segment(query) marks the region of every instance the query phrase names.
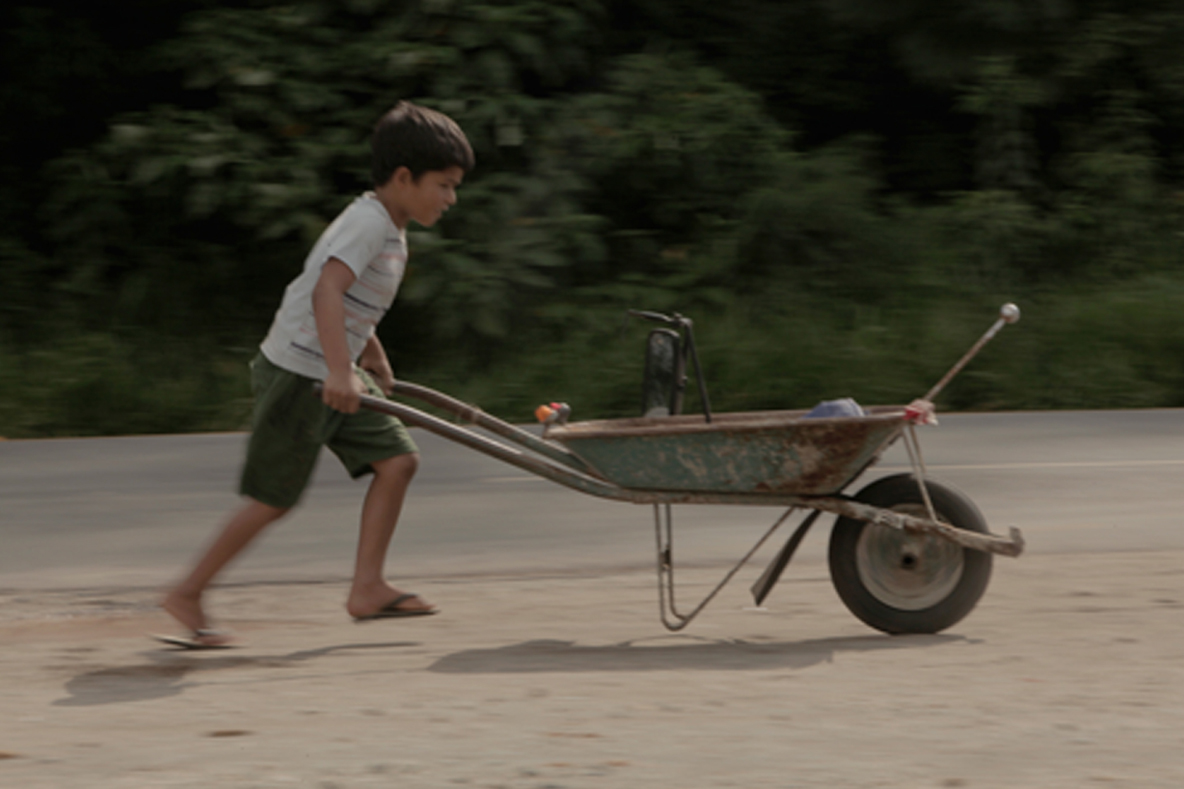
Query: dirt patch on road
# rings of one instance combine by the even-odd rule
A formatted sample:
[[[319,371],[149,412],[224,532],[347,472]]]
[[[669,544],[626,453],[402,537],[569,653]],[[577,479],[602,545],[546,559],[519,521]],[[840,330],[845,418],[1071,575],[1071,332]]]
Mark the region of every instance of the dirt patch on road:
[[[752,608],[741,578],[685,634],[667,635],[656,622],[655,590],[650,574],[423,580],[415,588],[442,608],[440,616],[358,625],[343,615],[344,585],[305,584],[228,587],[214,592],[210,610],[242,636],[240,649],[196,654],[164,649],[143,634],[176,629],[155,608],[155,590],[102,590],[0,594],[0,708],[0,785],[110,789],[228,786],[279,787],[597,787],[620,786],[769,787],[1004,787],[1018,789],[1112,786],[1171,789],[1184,785],[1184,553],[1036,555],[998,562],[989,592],[969,618],[941,635],[898,638],[870,631],[842,608],[821,565],[794,565],[762,610]],[[687,600],[719,575],[714,568],[688,572]]]

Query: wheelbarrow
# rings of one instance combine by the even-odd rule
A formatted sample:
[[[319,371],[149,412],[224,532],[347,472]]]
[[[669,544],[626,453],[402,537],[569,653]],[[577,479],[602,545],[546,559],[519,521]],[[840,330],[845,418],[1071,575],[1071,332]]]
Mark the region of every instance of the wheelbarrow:
[[[962,492],[928,479],[914,426],[932,420],[933,398],[1004,325],[1019,320],[1019,309],[1008,303],[990,328],[924,397],[907,406],[858,407],[849,402],[841,415],[795,410],[712,414],[690,320],[682,316],[631,310],[633,316],[666,324],[648,335],[642,417],[567,423],[565,407],[541,408],[547,422],[541,437],[428,387],[397,381],[391,395],[414,399],[453,415],[456,424],[395,400],[363,396],[361,406],[379,411],[577,491],[609,499],[653,505],[660,618],[665,628],[675,632],[687,626],[783,524],[798,513],[802,520],[751,589],[756,605],[763,603],[802,540],[822,513],[836,515],[827,553],[832,582],[848,610],[871,627],[892,634],[940,632],[966,617],[987,589],[994,554],[1020,556],[1025,542],[1013,526],[1006,537],[991,533],[977,507]],[[787,509],[699,603],[685,613],[676,606],[672,506],[676,504],[776,505]],[[851,495],[843,492],[897,441],[904,439],[913,472],[880,478]],[[703,414],[680,414],[689,365],[694,367]],[[460,423],[481,428],[488,436]]]

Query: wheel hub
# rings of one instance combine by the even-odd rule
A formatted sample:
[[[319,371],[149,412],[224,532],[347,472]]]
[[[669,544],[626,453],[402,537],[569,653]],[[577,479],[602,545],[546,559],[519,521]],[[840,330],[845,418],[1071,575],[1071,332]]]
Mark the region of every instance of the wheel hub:
[[[927,535],[913,534],[881,525],[867,524],[860,535],[856,549],[856,567],[866,589],[881,602],[896,609],[914,611],[926,609],[944,600],[956,587],[962,576],[964,565],[963,549],[950,541]],[[922,517],[929,517],[922,506],[908,505],[895,507],[895,511]]]

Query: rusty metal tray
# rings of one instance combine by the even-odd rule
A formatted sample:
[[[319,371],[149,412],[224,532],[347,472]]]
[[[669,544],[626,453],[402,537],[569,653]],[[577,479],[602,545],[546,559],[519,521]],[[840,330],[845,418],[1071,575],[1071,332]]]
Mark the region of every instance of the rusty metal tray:
[[[566,446],[604,479],[627,489],[681,491],[700,493],[759,493],[806,495],[831,495],[840,491],[878,459],[885,449],[900,436],[905,424],[903,406],[870,408],[865,417],[805,418],[806,411],[766,411],[715,414],[710,424],[698,415],[587,421],[549,427],[544,437]]]

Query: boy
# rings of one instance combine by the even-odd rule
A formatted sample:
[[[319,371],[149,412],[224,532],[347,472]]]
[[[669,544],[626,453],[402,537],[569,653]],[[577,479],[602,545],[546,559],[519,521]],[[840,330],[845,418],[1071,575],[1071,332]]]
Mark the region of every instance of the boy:
[[[416,595],[402,592],[384,580],[383,565],[409,483],[418,467],[417,449],[403,425],[393,417],[359,409],[359,394],[389,393],[394,383],[392,370],[374,328],[395,298],[406,261],[405,227],[411,221],[430,228],[456,200],[456,189],[474,164],[473,152],[462,130],[444,114],[402,101],[380,119],[371,138],[373,191],[365,193],[344,210],[323,234],[305,261],[303,273],[290,283],[259,354],[252,363],[252,388],[256,398],[251,435],[239,491],[246,498],[183,580],[166,595],[161,606],[193,635],[171,641],[195,648],[227,647],[230,637],[210,628],[201,600],[212,579],[260,533],[295,506],[310,479],[321,445],[329,446],[354,478],[374,474],[364,501],[353,581],[346,602],[346,611],[357,620],[431,614],[436,610]],[[321,402],[312,393],[313,382],[323,381]]]

